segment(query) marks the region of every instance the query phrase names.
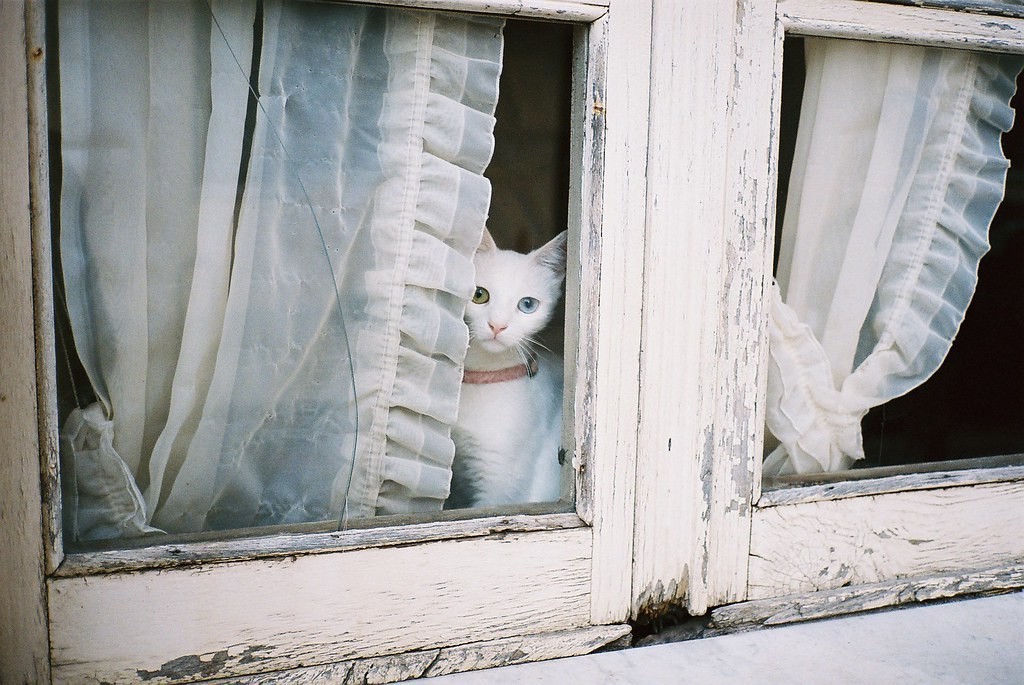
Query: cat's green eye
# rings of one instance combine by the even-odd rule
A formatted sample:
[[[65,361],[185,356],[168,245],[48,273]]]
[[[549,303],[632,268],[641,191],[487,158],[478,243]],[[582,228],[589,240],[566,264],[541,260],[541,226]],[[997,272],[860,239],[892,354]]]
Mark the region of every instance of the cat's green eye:
[[[538,308],[540,303],[537,299],[530,297],[523,297],[518,304],[518,309],[524,313],[529,314],[535,312]]]
[[[476,304],[486,304],[489,300],[489,293],[487,289],[481,287],[477,287],[472,298],[472,302]]]

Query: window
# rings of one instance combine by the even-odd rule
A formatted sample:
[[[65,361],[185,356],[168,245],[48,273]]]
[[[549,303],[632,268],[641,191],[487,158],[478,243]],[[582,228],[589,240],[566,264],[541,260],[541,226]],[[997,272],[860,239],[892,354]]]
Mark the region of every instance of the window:
[[[566,300],[566,359],[575,373],[566,392],[566,445],[576,487],[571,505],[353,518],[343,531],[333,521],[277,526],[66,549],[62,538],[58,470],[57,365],[48,184],[45,67],[57,56],[45,39],[43,5],[10,0],[0,3],[0,167],[0,236],[4,286],[0,317],[8,324],[0,356],[0,415],[8,458],[0,460],[2,609],[0,673],[5,682],[162,681],[263,678],[385,680],[583,653],[624,637],[635,625],[685,613],[703,616],[714,628],[775,624],[922,599],[1021,587],[1023,467],[1011,465],[868,477],[778,488],[762,486],[768,314],[779,167],[777,149],[784,46],[806,37],[845,38],[1008,53],[1024,53],[1024,19],[1011,7],[992,14],[848,0],[744,0],[740,3],[453,0],[419,7],[505,18],[506,41],[534,32],[560,44],[572,33],[567,166],[551,195],[564,192],[571,236]],[[490,179],[499,188],[501,131]]]
[[[925,467],[870,468],[809,476],[766,477],[763,492],[755,493],[747,573],[748,610],[773,623],[875,607],[916,599],[942,598],[975,588],[1002,586],[1001,572],[1021,556],[1020,544],[1012,530],[1019,526],[1021,469],[1018,458],[943,462]],[[981,115],[1003,130],[1009,129],[1009,101],[1024,48],[1017,19],[993,21],[984,13],[1015,14],[1017,10],[1003,5],[971,6],[978,14],[863,2],[821,4],[786,0],[778,5],[791,65],[794,46],[803,36],[819,45],[826,39],[868,40],[878,43],[877,54],[907,50],[923,54],[920,47],[903,48],[899,45],[928,46],[932,59],[989,65],[978,70],[999,83],[999,95]],[[990,145],[998,145],[999,130],[972,139],[971,145],[986,137]],[[994,211],[1002,190],[997,190],[987,201],[989,217]],[[969,399],[945,398],[954,410]],[[722,622],[729,622],[730,608],[718,610]],[[878,79],[866,79],[857,86],[879,86]],[[911,131],[926,135],[927,126],[910,127]],[[977,177],[999,168],[983,167]],[[777,55],[784,55],[781,34]],[[939,260],[931,260],[926,268],[934,269]],[[786,197],[793,199],[792,179]],[[978,222],[983,232],[989,219]],[[983,91],[966,89],[960,95]],[[793,211],[788,200],[784,212]],[[998,64],[1007,66],[1002,76]],[[786,159],[785,144],[779,154]]]
[[[1014,118],[1009,103],[1022,62],[1017,57],[836,39],[786,40],[789,70],[783,84],[783,122],[800,114],[795,142],[784,135],[780,148],[792,161],[792,173],[780,183],[776,275],[780,289],[773,295],[768,394],[769,432],[776,438],[764,469],[772,477],[876,465],[888,455],[904,451],[903,461],[938,461],[979,455],[1000,456],[1014,451],[986,452],[979,440],[1011,445],[1024,415],[1022,404],[996,383],[976,402],[1003,417],[1003,426],[989,422],[987,434],[969,438],[969,409],[951,398],[973,395],[970,382],[951,388],[944,360],[974,294],[979,262],[988,250],[989,225],[1001,200],[1008,166],[999,143]],[[991,231],[999,265],[1002,235],[1015,230],[1004,212]],[[1019,366],[980,351],[974,354],[980,364],[986,356],[1011,379]],[[860,417],[876,406],[867,447],[864,451]],[[901,407],[915,416],[886,426],[877,416],[899,415]],[[1002,316],[989,317],[990,336],[995,344]],[[960,454],[940,446],[959,434]],[[983,323],[979,316],[967,316],[975,326]]]
[[[496,179],[490,231],[502,245],[528,252],[566,229],[568,209],[572,26],[477,16],[300,2],[136,3],[52,3],[51,36],[61,53],[52,66],[55,255],[64,527],[68,543],[212,531],[325,522],[324,531],[367,517],[428,514],[447,504],[466,330],[460,319],[473,288],[472,258],[493,197],[484,170]],[[563,349],[564,311],[558,312],[549,345]],[[499,73],[504,75],[496,146],[494,136]],[[548,459],[558,472],[557,448]]]
[[[1020,324],[1018,309],[1007,295],[1020,290],[1013,264],[1020,262],[1020,241],[1017,226],[1020,213],[1020,160],[1022,155],[1020,118],[1015,116],[1014,127],[1002,137],[1002,147],[1011,164],[1007,172],[1005,195],[989,231],[991,250],[981,259],[977,287],[963,323],[945,361],[928,381],[909,393],[870,410],[862,422],[866,459],[856,464],[857,469],[933,463],[960,459],[1020,454],[1024,449],[1020,428],[1024,425],[1022,405],[1012,389],[1020,385],[1023,366],[1004,363],[1012,358],[1008,351]],[[785,44],[780,151],[780,174],[776,244],[781,224],[804,75],[802,38],[792,37]],[[1011,103],[1015,113],[1020,107],[1020,85]],[[970,396],[970,402],[949,401]],[[977,464],[995,464],[992,459]]]
[[[592,373],[609,373],[596,359],[636,358],[636,349],[622,353],[630,338],[606,341],[595,331],[617,324],[618,310],[610,306],[597,313],[596,288],[610,286],[596,278],[603,264],[620,264],[604,239],[602,219],[605,85],[608,44],[606,9],[601,4],[571,3],[521,12],[523,17],[568,22],[556,31],[562,46],[572,34],[572,127],[558,192],[566,193],[571,239],[567,310],[580,313],[567,323],[568,355],[589,371],[567,392],[569,407],[582,409],[569,427],[575,446],[568,461],[579,474],[578,505],[516,509],[515,513],[487,512],[375,517],[372,529],[354,519],[346,531],[316,523],[243,529],[233,536],[162,537],[158,540],[64,549],[56,487],[47,492],[49,537],[45,582],[53,599],[45,611],[55,629],[52,668],[58,679],[75,680],[81,677],[137,678],[141,672],[171,681],[309,667],[409,652],[416,659],[467,641],[492,651],[530,634],[542,637],[534,646],[523,644],[526,654],[539,654],[557,642],[559,654],[585,650],[623,636],[628,601],[618,570],[629,557],[617,552],[628,540],[604,524],[603,513],[626,495],[619,484],[629,471],[611,445],[617,437],[596,427],[592,413],[618,411],[620,400],[612,395],[597,399]],[[41,322],[39,335],[52,341],[39,353],[45,387],[52,387],[54,330]],[[273,582],[288,587],[277,610],[269,606],[270,596],[256,586],[280,572]],[[56,407],[43,412],[43,434],[52,440],[59,430]],[[51,245],[45,213],[34,224],[40,250]],[[642,178],[616,181],[617,191],[636,197]],[[37,14],[28,31],[31,42],[42,45],[43,15]],[[624,127],[615,133],[619,150],[639,131]],[[148,606],[126,598],[142,591],[134,582],[157,583],[144,592]],[[632,54],[619,66],[642,71],[648,62]],[[258,117],[230,118],[233,125],[260,126]],[[50,283],[48,259],[36,264],[42,282]],[[368,629],[365,620],[370,615],[392,617]],[[83,634],[110,633],[111,640],[82,640]],[[55,469],[56,451],[43,454],[47,469]],[[457,15],[467,22],[495,22],[473,14]],[[40,135],[41,112],[34,111],[33,135]],[[42,75],[34,72],[36,93],[44,93]],[[264,3],[265,26],[277,4]],[[482,11],[482,5],[467,2],[456,9]],[[181,581],[193,599],[181,604]],[[178,606],[184,611],[152,611],[157,606]],[[538,576],[551,579],[541,592],[536,586]],[[270,154],[265,165],[288,166]],[[463,660],[453,655],[451,666],[433,669],[459,668]],[[103,631],[88,627],[96,620],[109,627]],[[228,211],[236,210],[234,186]],[[257,155],[258,138],[246,154]],[[45,285],[40,301],[51,301]],[[261,75],[272,65],[261,60]],[[246,208],[244,188],[239,216]],[[42,392],[47,403],[56,396]]]

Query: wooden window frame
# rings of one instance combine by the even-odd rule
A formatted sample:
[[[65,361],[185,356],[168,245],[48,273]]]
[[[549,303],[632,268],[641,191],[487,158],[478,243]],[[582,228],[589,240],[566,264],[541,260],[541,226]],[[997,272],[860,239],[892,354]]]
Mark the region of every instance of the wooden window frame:
[[[574,512],[503,515],[375,529],[276,535],[76,555],[63,553],[54,498],[58,486],[48,222],[42,1],[0,1],[0,167],[0,320],[6,322],[0,368],[0,420],[7,454],[0,461],[0,572],[7,581],[0,591],[0,673],[5,681],[72,682],[82,680],[177,682],[278,671],[282,680],[357,676],[379,681],[587,652],[627,633],[626,619],[655,617],[678,605],[720,627],[792,621],[921,599],[1024,586],[1024,543],[1012,535],[1023,511],[1024,475],[1017,466],[861,481],[844,483],[841,496],[828,485],[761,493],[768,284],[771,278],[782,49],[785,32],[1024,52],[1024,19],[852,0],[741,0],[736,3],[624,0],[402,0],[380,4],[482,12],[578,23],[573,120],[570,264],[568,305],[579,310],[580,329],[568,359],[578,370],[572,402],[577,499]]]
[[[966,471],[954,463],[945,472],[901,477],[888,474],[835,486],[786,489],[785,495],[761,492],[769,282],[772,276],[783,43],[785,33],[1024,53],[1024,25],[1020,17],[980,13],[982,3],[971,2],[971,12],[855,0],[747,0],[736,5],[658,2],[654,4],[647,213],[645,244],[640,406],[634,529],[632,615],[654,619],[675,605],[707,618],[715,629],[802,620],[903,602],[1024,586],[1024,542],[1014,532],[1024,526],[1024,473],[1013,463]]]
[[[63,682],[84,680],[180,682],[281,670],[306,678],[382,669],[393,678],[585,652],[628,634],[631,523],[620,514],[630,511],[636,432],[615,427],[635,425],[636,393],[596,393],[608,379],[637,374],[640,329],[622,328],[622,321],[640,310],[640,252],[626,232],[603,227],[626,225],[627,210],[642,205],[646,110],[621,96],[606,100],[607,83],[616,81],[643,92],[649,58],[628,48],[622,36],[650,30],[649,16],[633,13],[611,22],[606,1],[401,0],[376,4],[505,15],[576,24],[570,212],[570,269],[567,279],[568,305],[579,312],[578,344],[566,353],[581,370],[566,399],[575,417],[571,427],[577,495],[574,510],[564,513],[520,513],[376,523],[407,524],[341,531],[259,531],[256,536],[202,541],[166,540],[156,545],[69,554],[61,542],[48,196],[43,2],[24,0],[3,4],[3,120],[15,123],[0,152],[11,177],[4,179],[0,203],[11,214],[2,235],[16,296],[3,303],[18,344],[5,351],[1,381],[19,389],[2,408],[12,425],[10,449],[16,458],[0,466],[0,495],[11,498],[0,539],[16,551],[0,563],[17,581],[0,599],[7,620],[0,630],[6,679]],[[607,125],[604,111],[613,105],[630,117]],[[622,165],[605,174],[606,154]],[[20,655],[7,665],[7,651]]]
[[[712,604],[727,604],[711,611],[710,623],[722,629],[754,623],[775,624],[967,593],[1005,590],[1024,586],[1024,542],[1018,533],[1024,526],[1024,470],[1016,458],[948,462],[930,467],[877,469],[854,478],[839,473],[812,483],[762,492],[760,457],[749,462],[720,453],[721,458],[744,476],[732,482],[745,484],[748,471],[752,476],[747,553],[740,569],[719,566],[713,574],[724,588],[723,578],[744,575],[745,586],[738,601],[719,594]],[[774,192],[780,109],[782,44],[786,35],[819,36],[997,52],[1024,53],[1024,23],[1019,16],[992,16],[981,3],[970,3],[970,12],[854,0],[778,0],[773,46],[763,45],[762,90],[771,84],[773,125],[768,141],[771,168],[768,174]],[[762,274],[747,285],[756,295],[770,275],[770,260]],[[761,254],[771,255],[772,236],[767,229],[756,238],[763,242]],[[762,375],[767,338],[757,341]],[[769,226],[774,226],[774,198],[767,198]],[[761,393],[760,382],[749,376],[745,384]]]
[[[83,551],[64,549],[58,451],[52,448],[44,457],[43,470],[52,476],[45,481],[43,496],[48,546],[46,572],[57,577],[73,577],[112,571],[125,571],[287,556],[308,553],[326,553],[518,532],[566,529],[589,525],[593,483],[577,456],[574,471],[578,476],[570,492],[578,492],[580,503],[534,504],[350,520],[343,531],[330,521],[256,528],[90,542],[81,545]],[[607,1],[543,0],[528,5],[510,0],[358,0],[362,4],[433,11],[483,12],[493,15],[555,21],[579,26],[574,36],[573,121],[580,121],[573,131],[570,177],[569,258],[566,280],[567,307],[580,312],[579,318],[566,321],[566,369],[573,369],[577,357],[586,365],[595,351],[576,347],[581,320],[584,328],[593,324],[596,305],[579,293],[583,283],[596,280],[592,273],[600,243],[592,241],[581,249],[580,231],[600,232],[600,204],[583,205],[585,196],[602,187],[602,141],[593,138],[601,132],[580,102],[587,92],[604,90],[597,69],[588,78],[587,65],[603,55],[603,47],[588,48],[587,26],[607,13]],[[41,350],[37,362],[41,401],[51,406],[57,384],[54,363],[57,344],[52,324],[53,292],[44,285],[38,293],[36,336]],[[34,218],[33,232],[37,279],[52,280],[48,197],[45,191],[39,195],[40,215]],[[565,397],[565,416],[575,417],[578,406],[587,407],[594,387],[577,385],[571,376],[566,385],[575,389]],[[60,418],[54,405],[40,412],[41,433],[49,444],[58,445]],[[566,421],[564,438],[568,454],[576,454],[575,444],[590,437],[583,420]],[[45,125],[45,114],[29,122],[38,128]],[[31,39],[45,43],[41,27]],[[36,142],[45,151],[45,141]],[[37,78],[45,80],[41,68]]]

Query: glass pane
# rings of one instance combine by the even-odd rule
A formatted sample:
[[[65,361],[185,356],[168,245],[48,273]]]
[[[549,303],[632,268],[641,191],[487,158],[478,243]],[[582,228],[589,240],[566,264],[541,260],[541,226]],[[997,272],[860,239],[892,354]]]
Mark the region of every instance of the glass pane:
[[[1024,331],[1024,312],[1016,295],[1024,287],[1019,266],[1024,263],[1024,220],[1019,162],[1024,156],[1018,126],[1011,128],[1018,98],[1014,93],[1022,62],[1020,57],[834,40],[787,38],[785,45],[775,270],[782,306],[773,304],[766,477],[1024,453],[1024,401],[1017,390],[1024,379],[1024,368],[1010,348]]]
[[[486,172],[494,187],[487,228],[500,251],[482,252],[476,257],[477,283],[486,293],[466,306],[471,339],[460,403],[460,416],[453,431],[456,447],[452,493],[445,509],[559,501],[568,472],[561,452],[564,327],[564,242],[568,208],[572,26],[510,19],[505,26],[506,47],[497,113],[495,155]],[[561,263],[546,263],[544,255]]]
[[[442,509],[558,501],[563,471],[556,441],[543,468],[533,461],[500,462],[503,485],[526,474],[535,486],[492,496],[448,499],[453,479],[472,470],[457,420],[467,414],[463,366],[470,334],[463,317],[478,285],[473,261],[486,220],[499,247],[525,254],[547,242],[554,246],[532,258],[502,251],[502,259],[540,264],[550,290],[516,295],[517,313],[552,320],[519,346],[528,389],[516,400],[534,412],[542,379],[558,416],[547,416],[560,439],[562,312],[565,218],[567,210],[571,27],[481,17],[287,0],[201,2],[62,0],[50,4],[48,38],[58,45],[50,76],[56,313],[65,539],[72,546],[110,539],[202,533],[309,524],[331,530],[371,517],[437,518]],[[485,405],[497,384],[481,383]],[[494,283],[495,302],[506,297],[501,282]],[[503,97],[495,125],[499,73]],[[517,409],[499,392],[504,409]]]

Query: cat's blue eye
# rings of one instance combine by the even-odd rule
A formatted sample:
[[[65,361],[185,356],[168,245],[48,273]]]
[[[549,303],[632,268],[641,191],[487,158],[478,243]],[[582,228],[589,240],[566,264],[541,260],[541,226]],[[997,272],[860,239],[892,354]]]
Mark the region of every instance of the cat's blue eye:
[[[540,303],[535,298],[529,297],[523,297],[518,304],[518,309],[524,313],[530,314],[536,311]]]
[[[476,304],[486,304],[489,300],[489,293],[487,289],[481,287],[477,287],[472,298],[472,302]]]

